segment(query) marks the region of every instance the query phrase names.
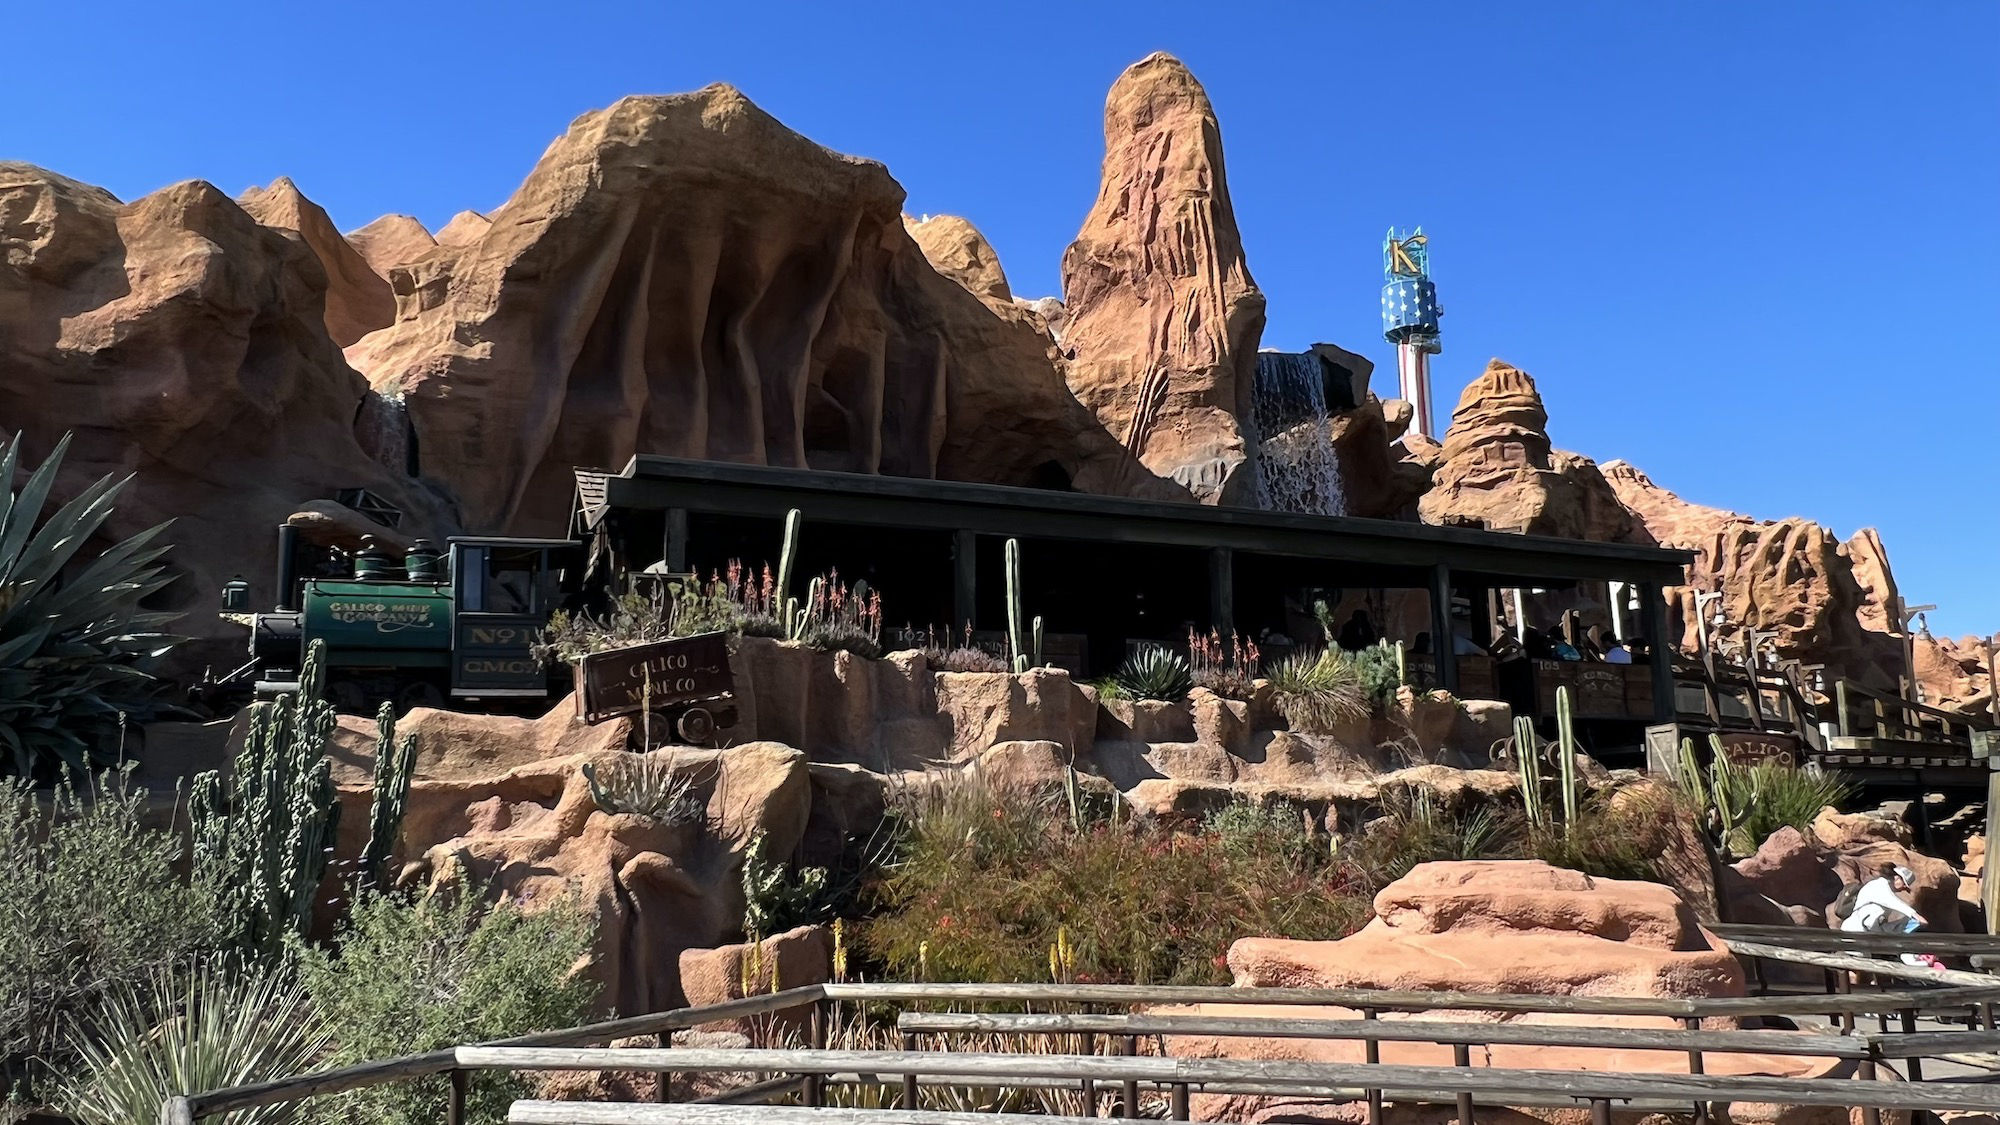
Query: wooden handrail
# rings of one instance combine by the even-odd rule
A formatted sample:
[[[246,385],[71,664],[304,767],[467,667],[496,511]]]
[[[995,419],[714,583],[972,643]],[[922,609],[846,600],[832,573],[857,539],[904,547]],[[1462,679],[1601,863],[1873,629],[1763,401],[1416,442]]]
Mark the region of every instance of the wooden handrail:
[[[1445,1044],[1507,1045],[1675,1051],[1693,1050],[1860,1059],[1870,1056],[1868,1041],[1856,1036],[1750,1030],[1701,1030],[1496,1023],[1469,1023],[1423,1020],[1337,1020],[1181,1015],[1077,1015],[920,1013],[904,1012],[896,1021],[900,1031],[934,1034],[996,1034],[1022,1036],[1082,1033],[1382,1041]]]
[[[1840,971],[1858,972],[1947,985],[1959,985],[1971,990],[1984,989],[1997,981],[1991,974],[1908,965],[1900,962],[1842,953],[1803,950],[1765,943],[1725,939],[1725,943],[1733,953],[1766,959]]]
[[[743,1072],[781,1072],[828,1075],[851,1071],[866,1075],[918,1074],[1001,1081],[1024,1077],[1120,1082],[1129,1079],[1188,1087],[1211,1082],[1267,1083],[1275,1093],[1296,1085],[1334,1086],[1359,1091],[1371,1088],[1427,1089],[1494,1095],[1531,1091],[1586,1100],[1649,1097],[1697,1102],[1746,1102],[1851,1108],[2000,1110],[2000,1087],[1950,1082],[1899,1083],[1814,1079],[1628,1073],[1493,1067],[1449,1067],[1145,1056],[1078,1056],[886,1051],[551,1048],[466,1047],[456,1053],[460,1067],[520,1070],[579,1070]]]
[[[2000,935],[1919,931],[1907,934],[1886,934],[1782,925],[1704,923],[1704,928],[1726,941],[1751,941],[1804,950],[1874,954],[1929,953],[1944,955],[2000,954]]]

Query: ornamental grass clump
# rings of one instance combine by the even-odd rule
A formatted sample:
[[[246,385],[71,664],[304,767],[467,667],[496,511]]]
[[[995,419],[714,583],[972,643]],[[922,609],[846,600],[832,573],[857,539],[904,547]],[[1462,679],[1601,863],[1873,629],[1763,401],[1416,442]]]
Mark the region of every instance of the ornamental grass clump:
[[[112,989],[94,1009],[76,1019],[66,1033],[67,1048],[79,1061],[59,1085],[52,1100],[54,1107],[81,1125],[129,1125],[157,1120],[165,1099],[288,1077],[313,1070],[332,1042],[326,1026],[287,967],[224,959],[154,969],[143,978]],[[298,1118],[302,1106],[283,1103],[233,1112],[225,1120],[242,1125],[275,1125]]]
[[[1278,661],[1267,673],[1273,692],[1273,701],[1293,731],[1308,734],[1330,734],[1342,724],[1368,716],[1370,703],[1357,664],[1335,647],[1317,650],[1300,650]]]
[[[1182,701],[1195,684],[1187,659],[1163,647],[1149,645],[1129,655],[1113,678],[1121,698],[1170,702]]]
[[[708,807],[697,791],[701,778],[695,772],[682,770],[675,754],[657,751],[645,753],[622,753],[604,763],[584,762],[579,768],[595,804],[604,813],[638,815],[672,828],[706,823]]]
[[[869,891],[870,917],[859,926],[859,947],[873,967],[888,978],[948,981],[1039,980],[1051,972],[1051,948],[1059,949],[1057,976],[1078,983],[1225,983],[1231,978],[1223,956],[1236,939],[1257,935],[1330,940],[1354,931],[1370,916],[1369,904],[1322,834],[1308,836],[1307,826],[1284,814],[1254,831],[1184,831],[1123,818],[1073,820],[1058,798],[1031,800],[972,779],[905,800],[901,815],[905,828],[898,857]]]

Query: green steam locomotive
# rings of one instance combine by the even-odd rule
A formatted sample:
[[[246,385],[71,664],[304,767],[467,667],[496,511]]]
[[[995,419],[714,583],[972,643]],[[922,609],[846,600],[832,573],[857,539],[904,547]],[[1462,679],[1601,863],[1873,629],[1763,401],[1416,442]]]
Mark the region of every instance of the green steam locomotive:
[[[226,676],[199,684],[194,697],[218,710],[253,695],[265,699],[296,689],[302,656],[313,641],[326,642],[329,701],[346,713],[367,713],[386,700],[400,711],[417,706],[453,706],[479,710],[537,712],[571,688],[567,666],[547,667],[532,650],[553,611],[577,600],[577,590],[565,578],[580,572],[581,544],[568,539],[451,537],[442,550],[432,541],[417,539],[399,560],[389,548],[366,540],[348,562],[338,556],[309,560],[290,525],[279,528],[278,604],[269,611],[249,613],[250,586],[239,578],[224,586],[224,615],[250,628],[249,661]],[[308,560],[319,573],[300,576]]]

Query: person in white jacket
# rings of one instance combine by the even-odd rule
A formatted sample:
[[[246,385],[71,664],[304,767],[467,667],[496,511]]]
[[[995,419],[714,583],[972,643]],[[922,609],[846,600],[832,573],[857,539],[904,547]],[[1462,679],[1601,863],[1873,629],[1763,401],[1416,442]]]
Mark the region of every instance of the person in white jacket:
[[[1913,891],[1914,872],[1907,867],[1885,864],[1874,878],[1863,885],[1856,895],[1852,909],[1841,925],[1842,931],[1862,933],[1908,933],[1927,923],[1909,898]]]

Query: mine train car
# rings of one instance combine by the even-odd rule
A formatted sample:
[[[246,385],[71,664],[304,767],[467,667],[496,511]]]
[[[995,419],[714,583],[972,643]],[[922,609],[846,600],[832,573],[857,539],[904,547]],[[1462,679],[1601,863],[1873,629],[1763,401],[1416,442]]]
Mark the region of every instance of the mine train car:
[[[310,557],[287,528],[279,528],[278,604],[270,611],[247,613],[249,587],[239,579],[225,588],[225,614],[250,628],[249,661],[227,676],[200,684],[195,696],[217,708],[296,689],[302,656],[313,641],[325,641],[328,698],[341,712],[366,714],[386,700],[402,711],[418,705],[538,713],[572,688],[571,670],[560,663],[546,664],[532,651],[553,610],[578,602],[582,555],[578,542],[558,539],[452,537],[442,552],[429,540],[417,540],[400,559],[380,544],[366,543],[348,562],[339,555]]]

